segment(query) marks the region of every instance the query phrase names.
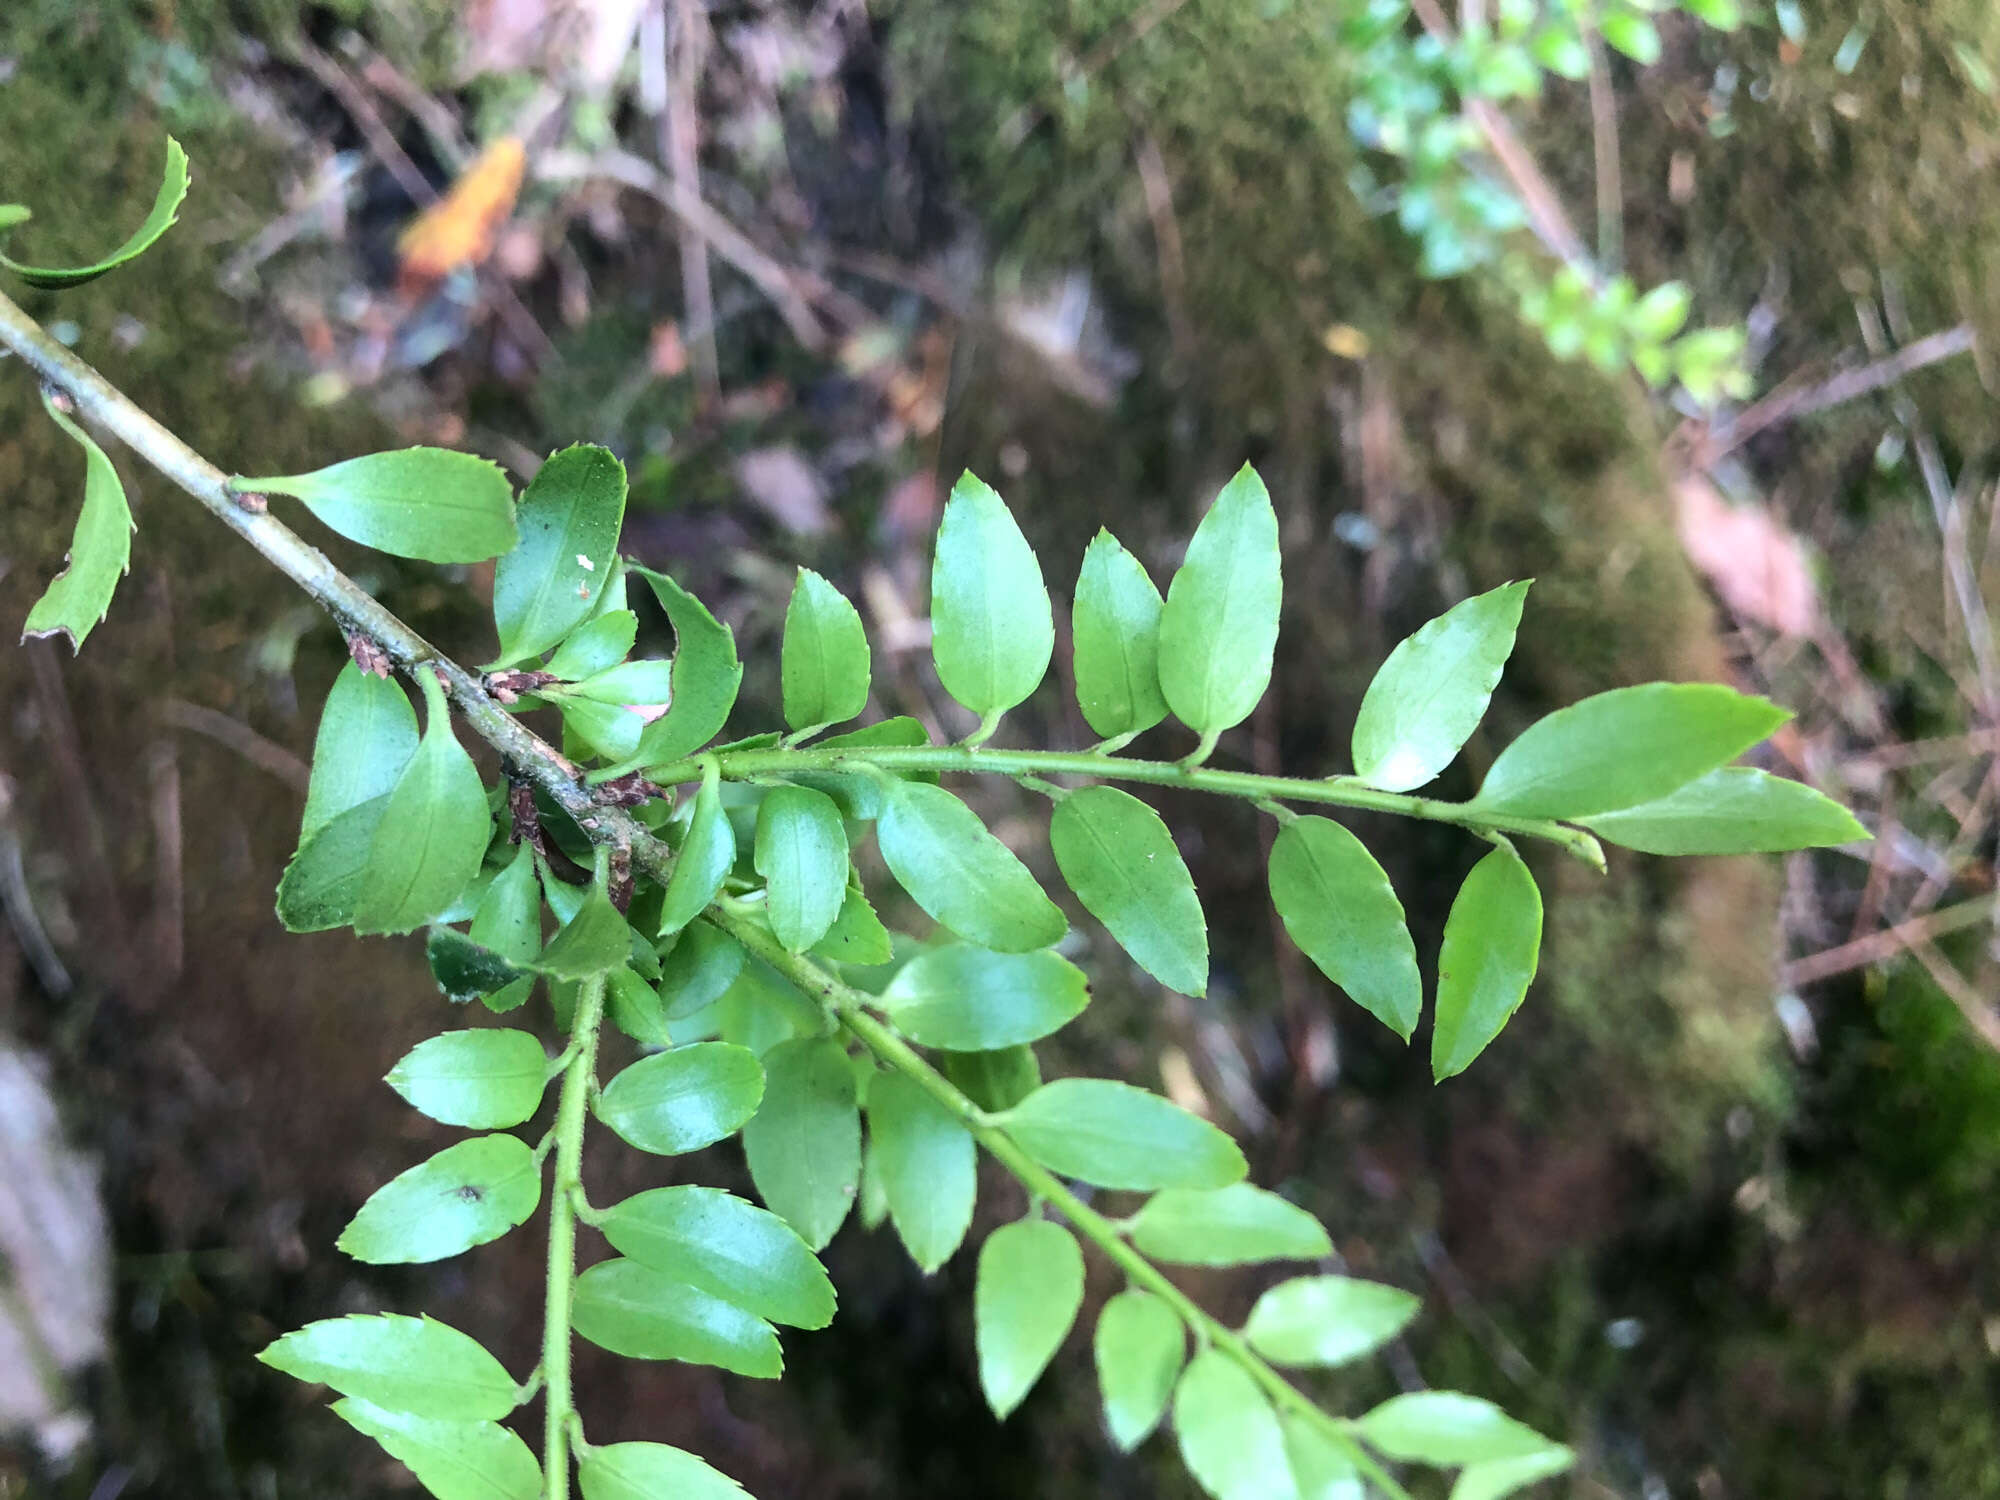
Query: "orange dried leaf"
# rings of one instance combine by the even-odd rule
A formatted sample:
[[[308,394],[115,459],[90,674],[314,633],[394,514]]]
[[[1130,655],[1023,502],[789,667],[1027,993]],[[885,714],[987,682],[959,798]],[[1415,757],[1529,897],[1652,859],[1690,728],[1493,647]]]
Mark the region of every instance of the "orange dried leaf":
[[[525,152],[521,140],[505,136],[488,147],[461,176],[446,195],[419,215],[404,231],[398,242],[405,284],[434,281],[464,266],[480,264],[492,253],[498,230],[515,205],[525,171]]]

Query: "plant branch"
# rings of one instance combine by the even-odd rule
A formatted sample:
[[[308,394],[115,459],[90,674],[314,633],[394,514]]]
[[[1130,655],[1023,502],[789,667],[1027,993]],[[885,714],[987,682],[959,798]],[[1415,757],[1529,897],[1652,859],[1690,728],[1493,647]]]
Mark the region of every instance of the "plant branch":
[[[581,1196],[580,1163],[589,1092],[593,1081],[606,980],[599,976],[583,984],[575,1017],[571,1058],[565,1070],[555,1130],[555,1168],[550,1193],[546,1291],[542,1367],[545,1384],[544,1496],[549,1500],[567,1500],[569,1489],[569,1436],[574,1410],[571,1380],[571,1316],[575,1274],[576,1199]]]

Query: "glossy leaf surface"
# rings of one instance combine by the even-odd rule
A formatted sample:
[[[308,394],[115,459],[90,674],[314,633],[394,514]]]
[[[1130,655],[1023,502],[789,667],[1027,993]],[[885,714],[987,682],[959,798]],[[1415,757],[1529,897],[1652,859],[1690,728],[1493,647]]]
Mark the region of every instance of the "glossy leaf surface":
[[[1848,810],[1806,785],[1751,768],[1725,766],[1691,782],[1661,800],[1587,819],[1585,825],[1607,842],[1649,853],[1664,855],[1710,855],[1777,852],[1865,841],[1870,835]]]
[[[658,1500],[669,1496],[676,1500],[749,1500],[746,1490],[692,1454],[662,1444],[630,1442],[594,1447],[578,1459],[578,1476],[583,1500]]]
[[[745,955],[740,943],[709,922],[697,919],[682,930],[672,949],[662,958],[659,993],[667,1021],[682,1020],[721,998],[733,986],[744,967]]]
[[[1270,1403],[1249,1374],[1216,1348],[1198,1353],[1182,1376],[1174,1399],[1174,1428],[1184,1462],[1204,1491],[1216,1500],[1295,1500],[1298,1494],[1278,1420]]]
[[[1568,1448],[1551,1444],[1544,1452],[1517,1457],[1489,1460],[1469,1465],[1462,1470],[1452,1489],[1450,1500],[1501,1500],[1540,1480],[1565,1472],[1574,1463],[1574,1455]]]
[[[1047,1220],[1031,1219],[1005,1224],[988,1236],[979,1256],[974,1299],[976,1349],[983,1392],[996,1417],[1004,1419],[1018,1407],[1061,1346],[1081,1306],[1084,1284],[1083,1252],[1068,1229]]]
[[[369,851],[365,876],[355,900],[353,925],[359,933],[402,933],[425,924],[452,903],[479,872],[492,827],[484,785],[471,759],[455,737],[442,687],[429,669],[416,673],[426,701],[426,724],[419,746],[391,791]]]
[[[317,730],[309,786],[301,822],[300,845],[339,814],[391,792],[419,745],[418,721],[403,688],[394,680],[363,672],[350,661],[338,674],[326,700]]]
[[[1007,1133],[1035,1160],[1052,1171],[1103,1187],[1143,1191],[1164,1188],[1218,1188],[1240,1180],[1248,1169],[1240,1149],[1225,1132],[1159,1096],[1123,1083],[1105,1079],[1063,1079],[1044,1085],[999,1118]]]
[[[1368,1500],[1360,1474],[1351,1457],[1316,1427],[1300,1417],[1285,1412],[1280,1418],[1286,1450],[1302,1500]]]
[[[257,1356],[262,1362],[304,1381],[326,1384],[341,1393],[390,1410],[432,1420],[469,1421],[497,1419],[509,1415],[521,1398],[518,1384],[489,1352],[465,1333],[430,1318],[383,1314],[326,1319],[280,1337]]]
[[[745,1048],[722,1042],[701,1042],[642,1058],[622,1070],[605,1086],[595,1106],[598,1117],[630,1145],[655,1154],[674,1155],[697,1150],[735,1133],[758,1109],[765,1094],[765,1077],[756,1055]]]
[[[578,1334],[605,1349],[632,1358],[682,1361],[715,1366],[739,1375],[776,1379],[782,1372],[782,1357],[776,1333],[766,1322],[734,1304],[629,1259],[603,1261],[582,1272],[575,1283],[572,1322]]]
[[[304,842],[283,873],[277,893],[276,910],[283,925],[291,932],[319,931],[352,924],[368,871],[371,852],[391,798],[386,794],[336,815]]]
[[[548,1076],[548,1061],[541,1042],[530,1033],[505,1028],[451,1031],[419,1043],[392,1068],[385,1080],[418,1111],[445,1124],[477,1129],[501,1129],[525,1122],[538,1110]]]
[[[1279,1260],[1311,1260],[1333,1253],[1328,1233],[1310,1213],[1274,1193],[1242,1181],[1215,1190],[1172,1189],[1154,1194],[1133,1218],[1132,1242],[1151,1259],[1184,1265],[1223,1266]]]
[[[410,1416],[349,1397],[333,1404],[332,1411],[360,1432],[376,1441],[388,1454],[409,1469],[436,1500],[538,1500],[542,1493],[542,1470],[521,1436],[493,1421],[441,1422]]]
[[[628,564],[628,572],[645,579],[675,630],[676,647],[672,661],[672,702],[668,712],[645,727],[636,757],[641,765],[656,765],[679,760],[712,741],[723,729],[740,687],[742,670],[732,633],[692,594],[667,575]]]
[[[1369,1446],[1391,1459],[1446,1467],[1549,1454],[1557,1446],[1483,1399],[1448,1391],[1420,1391],[1393,1397],[1355,1420],[1358,1433]]]
[[[1247,718],[1263,695],[1271,675],[1281,602],[1280,554],[1276,516],[1262,480],[1246,465],[1222,490],[1196,530],[1183,563],[1171,582],[1160,623],[1159,680],[1166,703],[1185,725],[1204,735],[1224,730]]]
[[[1208,974],[1207,929],[1194,884],[1169,830],[1152,808],[1124,791],[1102,785],[1075,790],[1056,805],[1050,825],[1050,844],[1061,874],[1087,910],[1104,925],[1139,965],[1170,989],[1196,996],[1205,994]]]
[[[1021,953],[1053,945],[1067,930],[1066,919],[1015,855],[986,829],[975,814],[953,794],[933,785],[897,780],[886,787],[876,835],[880,852],[900,885],[933,919],[965,939],[1001,953]]]
[[[767,792],[758,809],[753,865],[767,884],[767,914],[773,933],[790,952],[801,953],[819,943],[831,928],[846,898],[849,861],[847,838],[839,809],[825,793],[801,786],[779,786]]]
[[[1359,840],[1341,824],[1322,817],[1301,817],[1283,826],[1273,844],[1268,872],[1272,899],[1293,941],[1326,976],[1406,1041],[1412,1034],[1422,1009],[1422,986],[1414,946],[1403,911],[1385,872]]]
[[[911,1257],[926,1274],[934,1272],[955,1252],[970,1226],[977,1190],[977,1151],[972,1137],[960,1122],[928,1096],[916,1082],[898,1073],[882,1073],[871,1080],[867,1103],[872,1170],[877,1171],[890,1216]]]
[[[704,910],[715,897],[736,859],[735,834],[721,801],[718,780],[709,775],[697,791],[691,822],[667,885],[661,909],[660,936],[680,931]]]
[[[984,1052],[1034,1041],[1059,1029],[1084,1009],[1090,997],[1085,976],[1074,964],[1047,950],[1008,955],[962,944],[925,951],[901,967],[884,990],[881,1002],[900,1030],[920,1044],[961,1052]]]
[[[528,1219],[541,1199],[541,1171],[529,1147],[512,1135],[494,1134],[463,1141],[400,1174],[370,1196],[338,1239],[338,1248],[358,1260],[378,1264],[429,1262],[444,1259],[498,1238]]]
[[[512,485],[496,464],[473,455],[426,446],[370,454],[301,475],[234,479],[230,484],[240,492],[289,495],[302,501],[326,526],[351,540],[393,555],[439,563],[472,563],[509,553],[517,542]]]
[[[1254,1349],[1276,1364],[1296,1366],[1334,1366],[1365,1356],[1401,1332],[1417,1314],[1420,1304],[1415,1296],[1398,1288],[1342,1276],[1331,1275],[1291,1279],[1267,1290],[1255,1305],[1244,1332]]]
[[[861,1160],[860,1125],[854,1074],[841,1045],[833,1039],[813,1037],[781,1042],[766,1054],[767,1089],[762,1107],[744,1129],[744,1148],[754,1183],[767,1206],[786,1220],[815,1252],[827,1245],[848,1214],[858,1190]]]
[[[642,1192],[610,1208],[600,1226],[608,1241],[627,1258],[727,1300],[768,1321],[809,1329],[827,1326],[835,1312],[835,1291],[823,1268],[795,1231],[778,1216],[721,1190],[697,1186],[676,1186]]]
[[[832,584],[811,569],[801,568],[786,612],[781,655],[781,686],[784,717],[790,729],[801,730],[852,719],[865,709],[870,684],[871,655],[863,623],[853,605]]]
[[[1497,845],[1470,871],[1447,917],[1439,963],[1439,977],[1432,1043],[1432,1075],[1439,1081],[1463,1071],[1498,1034],[1521,1003],[1537,969],[1542,923],[1542,902],[1534,879],[1512,847]]]
[[[1166,1412],[1186,1356],[1186,1336],[1179,1317],[1157,1295],[1130,1288],[1109,1299],[1100,1314],[1094,1337],[1095,1362],[1107,1425],[1114,1443],[1123,1451],[1131,1451],[1156,1428]]]
[[[1045,674],[1053,654],[1053,616],[1039,563],[1000,495],[968,472],[958,481],[945,508],[938,532],[932,575],[932,648],[940,682],[952,697],[976,714],[990,715],[1012,707],[1031,695]]]
[[[892,938],[863,892],[849,884],[843,893],[842,904],[831,927],[812,950],[816,955],[836,962],[867,966],[889,963],[894,955]]]
[[[613,609],[600,614],[566,636],[549,658],[546,670],[565,681],[578,681],[615,666],[629,655],[636,642],[637,616],[628,609]]]
[[[631,932],[623,916],[611,902],[603,884],[593,881],[576,911],[542,951],[537,966],[542,972],[559,979],[583,979],[609,974],[624,965],[631,950]]]
[[[92,629],[106,616],[118,582],[129,567],[131,540],[135,525],[118,473],[100,446],[43,391],[42,403],[50,418],[83,449],[86,460],[84,497],[73,534],[65,570],[54,578],[31,609],[23,625],[23,639],[65,634],[76,652]]]
[[[606,448],[580,444],[555,452],[544,462],[522,495],[516,517],[519,542],[496,563],[493,587],[493,612],[501,646],[494,666],[510,666],[549,650],[592,615],[612,570],[626,502],[626,478],[623,464]]]
[[[1160,722],[1168,712],[1158,678],[1159,632],[1164,600],[1144,568],[1108,531],[1100,529],[1085,551],[1072,611],[1075,689],[1080,711],[1092,730],[1107,739],[1138,733]]]

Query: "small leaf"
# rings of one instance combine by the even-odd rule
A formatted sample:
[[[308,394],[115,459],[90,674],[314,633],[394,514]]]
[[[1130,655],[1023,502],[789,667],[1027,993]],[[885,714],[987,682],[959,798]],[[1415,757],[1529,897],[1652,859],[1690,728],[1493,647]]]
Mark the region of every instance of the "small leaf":
[[[1564,1472],[1574,1464],[1574,1453],[1566,1447],[1551,1444],[1542,1452],[1511,1458],[1490,1460],[1469,1465],[1462,1470],[1451,1492],[1451,1500],[1501,1500],[1538,1481]]]
[[[1242,1179],[1247,1169],[1241,1150],[1224,1131],[1158,1096],[1127,1084],[1103,1079],[1065,1079],[1044,1085],[998,1118],[998,1122],[1024,1151],[1049,1170],[1103,1187],[1144,1191],[1165,1188],[1219,1188]]]
[[[1347,1363],[1371,1352],[1401,1332],[1421,1308],[1418,1298],[1400,1289],[1367,1281],[1332,1275],[1296,1278],[1269,1289],[1259,1298],[1243,1331],[1253,1348],[1276,1364],[1296,1366],[1333,1366]]]
[[[740,943],[709,922],[697,919],[682,930],[673,947],[662,960],[659,994],[667,1021],[682,1020],[720,999],[733,985],[743,970],[745,955]]]
[[[1195,997],[1205,994],[1208,972],[1208,947],[1205,921],[1192,879],[1164,822],[1144,802],[1114,787],[1096,786],[1073,791],[1055,806],[1050,829],[1051,848],[1062,875],[1087,910],[1103,924],[1141,967],[1169,988]]]
[[[858,772],[794,773],[791,780],[823,791],[833,798],[850,820],[871,821],[880,816],[885,800],[884,789],[900,779],[936,784],[938,778],[935,772],[913,772],[902,778]],[[928,732],[921,722],[904,715],[821,740],[815,748],[823,751],[872,747],[917,747],[931,744]]]
[[[1467,599],[1419,629],[1394,649],[1365,692],[1353,734],[1354,774],[1370,785],[1393,791],[1410,791],[1431,781],[1451,762],[1483,717],[1513,646],[1529,582],[1522,580]]]
[[[299,499],[328,527],[353,541],[393,555],[439,563],[472,563],[510,552],[517,540],[511,483],[496,464],[473,455],[431,447],[414,447],[363,456],[301,475],[233,479],[230,486],[239,493],[282,494]]]
[[[1331,1254],[1333,1247],[1325,1229],[1310,1213],[1276,1194],[1241,1181],[1215,1190],[1166,1190],[1151,1197],[1131,1222],[1132,1243],[1151,1259],[1184,1265],[1223,1266],[1279,1260],[1312,1260]]]
[[[788,726],[797,732],[854,718],[865,709],[870,684],[871,658],[866,633],[855,607],[828,581],[813,570],[800,567],[784,623],[781,662],[783,712]]]
[[[276,912],[289,932],[320,931],[351,924],[365,883],[375,839],[392,799],[387,794],[340,813],[306,840],[286,868],[277,892]]]
[[[968,472],[959,479],[945,508],[938,533],[932,576],[932,648],[940,682],[953,698],[978,715],[993,716],[1027,699],[1045,675],[1054,650],[1053,616],[1039,563],[1000,495]]]
[[[384,1314],[350,1316],[319,1321],[281,1337],[257,1355],[262,1362],[303,1381],[320,1383],[372,1405],[429,1420],[470,1421],[504,1418],[521,1400],[521,1389],[494,1357],[467,1334],[431,1318]]]
[[[1100,1314],[1094,1338],[1095,1361],[1107,1424],[1114,1443],[1123,1451],[1131,1452],[1156,1428],[1166,1412],[1186,1355],[1186,1336],[1179,1317],[1156,1295],[1130,1288],[1108,1300]]]
[[[580,908],[553,938],[541,955],[536,968],[555,978],[580,980],[611,973],[624,966],[631,949],[631,931],[621,913],[613,906],[602,882],[593,881]]]
[[[975,1341],[982,1388],[991,1409],[1002,1420],[1012,1413],[1037,1381],[1068,1334],[1081,1305],[1084,1286],[1084,1260],[1074,1237],[1059,1224],[1032,1218],[1003,1225],[987,1237],[979,1256],[975,1288]]]
[[[442,1123],[476,1129],[500,1129],[523,1123],[538,1110],[548,1077],[548,1060],[541,1042],[531,1034],[509,1028],[451,1031],[418,1044],[391,1069],[385,1080],[417,1110]]]
[[[816,1252],[829,1242],[849,1212],[858,1189],[860,1166],[860,1126],[854,1076],[841,1044],[829,1038],[810,1037],[778,1043],[765,1056],[767,1084],[763,1105],[743,1130],[745,1152],[753,1181],[768,1207],[784,1218]]]
[[[896,781],[887,784],[877,830],[878,848],[897,881],[931,917],[961,937],[998,952],[1021,953],[1053,945],[1067,930],[1067,921],[1018,858],[990,833],[966,805],[947,790],[922,783]]]
[[[577,696],[551,696],[561,712],[566,733],[577,745],[566,740],[565,750],[574,756],[593,755],[618,764],[626,763],[637,753],[647,721],[630,707]]]
[[[1296,1416],[1284,1413],[1280,1418],[1287,1453],[1298,1487],[1301,1500],[1367,1500],[1362,1478],[1351,1457],[1312,1424]]]
[[[578,1461],[578,1474],[583,1500],[659,1500],[667,1495],[677,1500],[749,1500],[748,1494],[736,1483],[694,1455],[661,1444],[632,1442],[590,1448]]]
[[[516,848],[514,856],[492,879],[476,907],[469,931],[470,940],[513,964],[526,966],[538,957],[542,944],[541,895],[532,846],[524,842]],[[533,976],[522,976],[479,991],[489,1009],[502,1013],[525,1003],[533,987]],[[466,992],[447,983],[445,992],[453,999],[470,998]],[[444,976],[438,972],[436,953],[427,946],[434,973],[444,982]]]
[[[765,1321],[725,1300],[628,1259],[612,1259],[590,1267],[579,1276],[574,1287],[572,1322],[578,1334],[603,1348],[630,1358],[672,1360],[715,1366],[746,1377],[777,1378],[782,1372],[782,1356],[775,1332]]]
[[[581,698],[608,705],[658,708],[669,704],[672,694],[672,665],[670,661],[651,658],[618,663],[579,681],[562,691],[573,698]]]
[[[737,858],[734,832],[721,801],[719,783],[711,762],[696,797],[690,824],[665,891],[659,932],[662,937],[683,929],[712,902]]]
[[[1291,1470],[1279,1422],[1269,1402],[1250,1375],[1217,1348],[1199,1352],[1180,1379],[1174,1402],[1174,1426],[1183,1460],[1204,1491],[1216,1500],[1297,1500],[1297,1486]]]
[[[115,468],[100,446],[56,404],[45,390],[41,398],[48,415],[83,449],[86,457],[85,491],[64,571],[53,579],[24,622],[22,638],[66,634],[75,653],[96,624],[106,617],[117,583],[129,567],[131,536],[136,526]]]
[[[1498,1034],[1523,1000],[1537,969],[1542,923],[1542,902],[1533,877],[1510,845],[1502,843],[1486,854],[1468,875],[1448,915],[1442,943],[1432,1045],[1433,1078],[1438,1082],[1463,1071]]]
[[[500,1237],[533,1214],[541,1196],[541,1170],[531,1150],[514,1136],[495,1133],[460,1142],[392,1179],[368,1199],[337,1240],[337,1247],[357,1260],[377,1264],[439,1261]]]
[[[316,735],[311,774],[300,833],[300,845],[339,814],[391,792],[419,745],[418,724],[406,693],[395,681],[363,672],[350,661],[340,672],[328,694]]]
[[[604,447],[580,444],[555,452],[543,463],[521,498],[516,518],[520,539],[496,564],[491,597],[501,650],[492,667],[509,666],[544,653],[591,616],[612,570],[626,502],[626,476],[622,463]]]
[[[0,203],[0,230],[8,230],[32,219],[32,211],[24,205],[9,203]]]
[[[668,1048],[673,1045],[665,1014],[656,990],[643,976],[628,966],[620,968],[608,977],[606,991],[606,1013],[620,1031],[646,1047]]]
[[[963,1125],[911,1080],[895,1072],[873,1077],[867,1102],[872,1170],[876,1170],[894,1226],[911,1256],[925,1274],[934,1273],[955,1252],[970,1226],[977,1190],[977,1155],[975,1143]]]
[[[832,927],[846,898],[849,861],[847,838],[839,810],[826,794],[801,786],[779,786],[767,792],[758,809],[753,865],[767,885],[767,914],[773,933],[790,952],[801,953],[815,946]]]
[[[840,910],[828,931],[812,950],[816,955],[836,962],[866,966],[889,963],[894,955],[892,939],[862,891],[849,884],[845,889]]]
[[[376,1441],[390,1456],[406,1466],[437,1500],[540,1500],[543,1474],[531,1450],[516,1433],[491,1421],[463,1422],[430,1421],[349,1398],[334,1403],[331,1410],[360,1432]]]
[[[899,969],[882,994],[882,1005],[899,1029],[922,1045],[963,1052],[990,1051],[1036,1040],[1061,1028],[1084,1010],[1090,996],[1084,974],[1067,960],[1047,950],[1018,954],[1002,954],[963,944],[925,951]]]
[[[1141,732],[1159,723],[1168,713],[1158,679],[1159,630],[1164,601],[1143,566],[1106,530],[1100,529],[1086,550],[1074,600],[1072,618],[1075,688],[1081,714],[1094,732],[1108,739]]]
[[[1658,29],[1649,17],[1632,11],[1616,11],[1601,17],[1600,28],[1607,43],[1643,66],[1651,66],[1660,59],[1662,47]]]
[[[531,965],[519,963],[447,927],[433,927],[427,936],[426,957],[435,979],[448,998],[460,1004],[479,996],[498,1002],[501,993],[519,984],[531,988],[535,974]],[[517,998],[498,1008],[512,1008],[526,999],[526,987]],[[281,886],[280,908],[283,915],[285,895]]]
[[[1393,1397],[1355,1420],[1354,1428],[1368,1445],[1392,1460],[1450,1467],[1548,1454],[1557,1446],[1483,1399],[1448,1391],[1420,1391]]]
[[[392,790],[369,852],[365,877],[355,901],[353,928],[363,934],[409,932],[445,910],[478,874],[492,828],[486,793],[476,768],[454,735],[443,690],[433,671],[415,673],[426,700],[426,728],[417,750]]]
[[[790,1226],[776,1215],[721,1190],[696,1186],[676,1186],[639,1193],[609,1209],[599,1226],[615,1249],[634,1261],[724,1299],[768,1321],[809,1329],[825,1327],[835,1314],[835,1290],[818,1260]]]
[[[549,659],[546,668],[552,675],[567,681],[579,681],[615,666],[629,655],[636,641],[637,616],[628,609],[614,609],[598,615],[568,635]]]
[[[144,222],[124,244],[99,261],[77,268],[52,268],[27,266],[0,255],[0,265],[18,275],[31,286],[43,289],[62,289],[84,284],[140,256],[173,225],[189,187],[189,160],[177,141],[168,136],[163,177],[153,205]],[[15,223],[28,216],[22,209]]]
[[[633,1147],[656,1154],[673,1155],[698,1150],[738,1131],[756,1112],[765,1094],[765,1080],[757,1056],[745,1048],[722,1042],[702,1042],[640,1059],[617,1074],[598,1097],[595,1111],[601,1121]]]
[[[1587,819],[1584,825],[1610,843],[1658,855],[1707,855],[1778,852],[1866,841],[1870,836],[1848,810],[1810,787],[1751,768],[1723,767],[1691,782],[1661,800]]]
[[[996,1113],[1012,1107],[1042,1084],[1042,1076],[1033,1048],[1024,1044],[995,1050],[971,1052],[944,1052],[938,1062],[944,1075],[981,1109]]]
[[[1422,983],[1404,911],[1381,867],[1349,829],[1327,818],[1301,817],[1283,827],[1272,845],[1269,872],[1271,896],[1291,938],[1324,974],[1407,1042],[1417,1023],[1422,1005]]]
[[[1197,528],[1183,563],[1171,583],[1159,626],[1159,678],[1165,701],[1188,727],[1207,737],[1246,719],[1262,697],[1270,678],[1279,622],[1281,583],[1277,519],[1264,484],[1247,464],[1223,489]]]
[[[627,571],[645,579],[675,630],[676,647],[672,663],[672,702],[667,713],[646,726],[635,759],[642,765],[659,765],[679,760],[712,741],[723,728],[740,687],[742,672],[732,632],[717,620],[699,600],[669,576],[630,564]]]

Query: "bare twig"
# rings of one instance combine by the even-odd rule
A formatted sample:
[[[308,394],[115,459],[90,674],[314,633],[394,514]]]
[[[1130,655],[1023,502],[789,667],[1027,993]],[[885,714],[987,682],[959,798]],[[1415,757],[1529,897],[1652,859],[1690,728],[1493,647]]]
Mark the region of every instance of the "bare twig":
[[[1781,981],[1786,989],[1795,989],[1828,977],[1869,965],[1939,937],[1992,919],[2000,908],[2000,901],[1990,894],[1931,913],[1789,963],[1781,971]]]
[[[1609,60],[1601,35],[1593,27],[1588,30],[1589,63],[1588,90],[1593,127],[1598,226],[1598,261],[1607,271],[1616,272],[1623,262],[1623,191],[1616,95],[1611,80]]]
[[[1172,199],[1172,188],[1165,161],[1153,134],[1141,129],[1134,143],[1134,155],[1153,228],[1163,297],[1174,355],[1183,364],[1194,356],[1194,335],[1187,311],[1186,284],[1183,245]]]
[[[668,85],[664,110],[658,121],[662,161],[675,183],[699,197],[700,118],[696,101],[709,47],[709,25],[700,0],[672,0],[673,16]],[[708,239],[684,216],[676,216],[686,325],[683,331],[689,343],[696,390],[705,403],[720,399],[715,306],[710,274]]]
[[[262,735],[237,719],[214,709],[176,699],[168,699],[161,706],[161,717],[172,727],[201,735],[231,750],[303,795],[309,787],[310,773],[308,764],[291,751]]]
[[[372,155],[386,169],[415,204],[426,207],[437,201],[438,194],[397,140],[368,95],[340,65],[299,35],[291,41],[288,54],[310,73],[318,83],[337,98],[367,142]]]

